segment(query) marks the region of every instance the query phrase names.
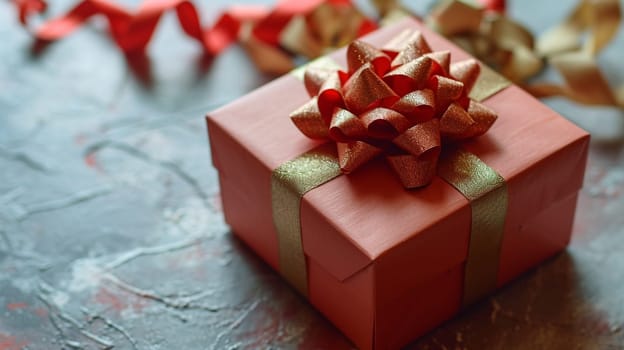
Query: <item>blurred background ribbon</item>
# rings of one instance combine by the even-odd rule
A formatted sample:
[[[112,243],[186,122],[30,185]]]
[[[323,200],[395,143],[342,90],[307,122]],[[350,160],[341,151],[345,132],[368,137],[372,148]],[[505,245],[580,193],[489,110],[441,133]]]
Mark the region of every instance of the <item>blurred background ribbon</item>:
[[[562,22],[536,38],[523,26],[505,15],[504,1],[484,1],[480,4],[458,1],[441,1],[431,12],[427,20],[429,25],[537,97],[562,96],[583,104],[624,107],[624,89],[615,90],[610,87],[596,60],[596,56],[610,43],[619,28],[621,17],[619,0],[581,0],[571,14]],[[537,74],[549,64],[563,77],[563,84],[543,83],[529,83],[529,79]]]
[[[166,12],[175,12],[185,34],[199,42],[207,56],[215,56],[237,41],[244,47],[259,70],[274,75],[286,73],[295,67],[294,56],[299,55],[309,59],[317,57],[335,48],[340,47],[377,28],[375,22],[365,16],[348,0],[332,0],[280,1],[272,8],[255,5],[232,6],[220,14],[212,27],[202,28],[199,12],[194,4],[187,0],[146,0],[133,12],[107,0],[83,0],[63,15],[45,22],[31,31],[34,37],[41,42],[50,42],[64,38],[76,30],[92,17],[99,16],[107,19],[110,37],[126,55],[144,54],[160,19]],[[28,17],[46,10],[46,3],[42,0],[14,0],[22,25],[29,28]]]
[[[219,15],[212,26],[202,27],[198,10],[189,0],[146,0],[133,12],[106,0],[83,0],[63,15],[45,22],[31,31],[36,39],[46,42],[60,39],[72,33],[93,16],[103,16],[108,20],[110,36],[125,54],[144,53],[161,16],[168,11],[175,12],[185,33],[199,42],[208,57],[215,56],[235,42],[240,43],[259,70],[272,75],[278,75],[288,72],[296,66],[297,57],[312,59],[344,45],[377,28],[377,23],[385,25],[405,16],[415,16],[397,0],[373,0],[372,3],[380,17],[376,20],[369,18],[349,0],[281,0],[271,8],[255,5],[233,6]],[[502,0],[438,0],[425,17],[426,23],[537,97],[561,96],[583,104],[624,108],[624,87],[617,89],[611,88],[595,58],[610,42],[619,28],[621,20],[621,8],[618,0],[580,0],[576,7],[564,21],[537,37],[506,14],[506,2]],[[29,29],[29,17],[44,12],[46,8],[45,0],[13,0],[22,24]],[[562,84],[530,81],[548,66],[553,68],[562,76]]]

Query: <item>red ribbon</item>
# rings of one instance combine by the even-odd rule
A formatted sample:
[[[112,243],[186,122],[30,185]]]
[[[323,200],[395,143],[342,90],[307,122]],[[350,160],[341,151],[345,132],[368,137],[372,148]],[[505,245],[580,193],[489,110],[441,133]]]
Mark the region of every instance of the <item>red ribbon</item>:
[[[27,23],[27,19],[31,16],[35,14],[41,13],[45,11],[47,7],[47,3],[43,0],[13,0],[14,3],[18,11],[18,15],[20,23],[25,26]]]
[[[202,29],[200,24],[198,12],[193,4],[186,0],[168,0],[146,1],[133,13],[111,2],[104,0],[84,0],[77,5],[64,15],[46,22],[34,31],[34,35],[37,39],[45,41],[54,41],[69,35],[81,26],[89,19],[94,16],[103,16],[108,20],[110,34],[114,42],[126,53],[135,53],[144,52],[162,15],[169,10],[174,10],[185,33],[199,42],[207,53],[212,55],[221,51],[235,40],[238,32],[241,21],[252,14],[243,12],[226,12],[220,17],[212,28]],[[43,0],[17,0],[25,2],[35,2]],[[26,25],[26,19],[22,22]]]
[[[305,86],[312,99],[290,115],[291,119],[303,134],[314,139],[330,140],[336,143],[340,167],[344,173],[350,173],[376,156],[383,154],[406,188],[416,188],[429,184],[435,175],[441,148],[445,143],[473,138],[486,132],[497,118],[495,112],[468,97],[479,75],[480,67],[477,60],[471,59],[451,64],[449,51],[433,52],[420,32],[416,32],[391,49],[381,50],[357,40],[347,48],[348,71],[310,67],[305,73]]]
[[[479,1],[487,10],[503,14],[506,12],[506,1],[504,0],[479,0]]]
[[[46,22],[32,32],[36,38],[43,41],[55,41],[71,34],[93,16],[102,16],[107,19],[111,37],[124,53],[144,53],[161,16],[167,11],[175,11],[183,31],[198,42],[208,55],[216,55],[238,39],[239,31],[244,23],[253,23],[252,35],[267,44],[278,47],[280,34],[284,28],[294,16],[308,13],[324,3],[338,6],[351,4],[350,0],[332,0],[280,1],[272,10],[257,6],[235,6],[222,13],[212,27],[202,28],[198,11],[190,0],[148,0],[142,3],[135,13],[106,0],[83,0],[65,14],[59,17]],[[45,11],[46,6],[45,0],[13,0],[19,11],[20,22],[26,27],[29,16]]]

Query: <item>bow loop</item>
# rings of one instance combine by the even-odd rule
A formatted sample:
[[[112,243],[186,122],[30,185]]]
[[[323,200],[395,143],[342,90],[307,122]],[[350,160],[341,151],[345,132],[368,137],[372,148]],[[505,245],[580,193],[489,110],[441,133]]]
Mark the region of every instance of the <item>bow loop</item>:
[[[340,108],[336,108],[333,115],[329,130],[329,134],[332,139],[338,142],[348,142],[365,138],[367,135],[367,129],[362,120],[348,110]]]
[[[430,86],[435,93],[436,103],[436,113],[444,112],[452,102],[458,100],[464,92],[464,85],[462,82],[442,76],[436,75],[429,80]]]
[[[467,111],[457,103],[452,103],[446,110],[440,119],[440,130],[443,136],[453,139],[460,139],[467,138],[471,130],[476,123]]]
[[[357,115],[367,110],[381,105],[392,104],[398,100],[399,96],[375,72],[369,63],[360,67],[349,79],[345,84],[345,101],[347,108]]]
[[[402,96],[408,93],[425,87],[428,78],[432,69],[433,61],[431,58],[423,56],[395,68],[384,76],[384,80],[391,86],[398,95]]]
[[[337,143],[337,150],[340,168],[343,173],[350,173],[373,158],[382,153],[382,150],[374,146],[362,141],[356,141],[348,143]]]
[[[336,71],[333,69],[322,67],[311,67],[305,71],[304,76],[304,83],[308,94],[312,97],[316,96],[320,91],[325,81],[329,79],[331,75],[336,74]]]
[[[378,107],[362,114],[361,117],[362,122],[366,125],[369,136],[376,139],[393,139],[409,128],[410,122],[405,116],[400,113],[390,109],[381,107]]]
[[[311,100],[290,114],[291,119],[300,131],[309,138],[316,139],[326,139],[329,135],[327,127],[322,117],[318,107],[317,98],[313,97]]]
[[[471,117],[475,122],[475,123],[471,129],[468,137],[474,137],[479,136],[487,132],[496,120],[498,115],[492,110],[486,106],[478,102],[471,100],[469,105],[468,112]]]
[[[413,123],[415,123],[427,121],[434,117],[435,111],[435,96],[432,90],[428,89],[421,90],[416,90],[405,95],[392,106],[392,109],[404,115]]]
[[[436,174],[437,166],[437,162],[440,154],[435,152],[431,152],[422,157],[415,157],[411,155],[392,155],[385,157],[393,169],[398,175],[401,182],[405,188],[416,188],[428,185]]]
[[[291,114],[291,119],[304,135],[314,139],[328,139],[336,143],[339,164],[342,172],[350,173],[382,153],[406,189],[424,186],[431,182],[436,173],[438,159],[445,141],[458,141],[482,135],[490,128],[497,118],[497,114],[484,105],[474,101],[468,97],[479,76],[480,70],[479,62],[472,59],[451,64],[450,51],[433,52],[420,32],[405,33],[393,40],[382,50],[364,42],[356,41],[347,48],[348,72],[318,68],[309,68],[304,75],[305,86],[312,99]]]
[[[416,157],[423,155],[426,152],[441,148],[440,131],[440,123],[438,119],[432,119],[426,122],[414,125],[393,140],[394,144]]]
[[[342,90],[342,83],[338,72],[331,73],[320,87],[320,90],[318,94],[318,108],[325,122],[329,124],[331,120],[333,112],[337,107],[341,108],[345,106],[345,99]]]
[[[407,63],[424,55],[432,52],[432,51],[421,32],[411,32],[406,35],[398,37],[395,41],[389,43],[388,48],[390,50],[396,50],[397,54],[392,63],[392,67],[396,67]]]
[[[371,45],[361,41],[356,41],[347,47],[347,61],[349,74],[359,70],[364,65],[371,64],[378,75],[384,75],[390,68],[390,57],[381,50]]]
[[[450,68],[450,73],[453,78],[460,81],[464,84],[465,92],[467,96],[471,91],[479,76],[480,72],[480,67],[478,63],[475,59],[470,59],[458,62],[452,64]]]
[[[432,59],[434,63],[432,68],[432,75],[437,75],[448,76],[450,69],[450,51],[436,51],[438,52],[433,52],[423,55]]]

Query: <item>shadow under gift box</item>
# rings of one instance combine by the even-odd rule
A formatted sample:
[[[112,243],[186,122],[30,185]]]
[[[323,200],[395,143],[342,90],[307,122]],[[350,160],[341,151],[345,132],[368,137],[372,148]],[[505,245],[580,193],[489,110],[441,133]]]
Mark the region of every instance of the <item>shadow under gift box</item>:
[[[471,208],[467,199],[442,179],[436,177],[429,186],[416,190],[406,190],[382,158],[370,162],[351,174],[340,176],[310,191],[303,197],[300,210],[302,239],[307,264],[309,301],[362,349],[391,349],[405,345],[459,312],[461,307],[464,267],[467,256],[471,222]],[[569,242],[578,192],[582,184],[589,140],[588,134],[563,118],[516,86],[511,86],[482,102],[498,113],[499,118],[485,135],[462,144],[463,148],[475,154],[505,179],[508,191],[508,206],[500,255],[497,286],[501,286],[564,248]],[[213,162],[219,173],[225,219],[236,234],[273,268],[279,271],[278,240],[274,226],[271,201],[271,174],[274,169],[320,144],[302,135],[289,118],[289,114],[310,99],[302,81],[292,74],[288,74],[209,114],[207,119]],[[362,40],[380,47],[407,28],[422,31],[433,50],[451,50],[452,63],[466,59],[470,56],[414,20],[405,20],[366,36]],[[329,56],[344,68],[345,53],[344,48]]]

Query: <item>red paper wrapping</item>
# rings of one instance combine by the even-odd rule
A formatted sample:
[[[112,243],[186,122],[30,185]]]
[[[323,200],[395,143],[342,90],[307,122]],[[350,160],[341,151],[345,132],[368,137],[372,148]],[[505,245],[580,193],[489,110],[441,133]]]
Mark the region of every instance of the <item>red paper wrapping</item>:
[[[448,183],[437,177],[426,187],[416,190],[406,190],[382,158],[369,162],[353,173],[340,176],[310,191],[303,198],[300,209],[302,241],[307,263],[309,301],[359,347],[365,349],[383,349],[403,346],[460,311],[464,271],[470,232],[471,210],[468,200]],[[569,122],[517,87],[511,86],[484,101],[485,105],[498,113],[499,118],[485,136],[463,143],[462,147],[476,155],[505,179],[509,198],[496,285],[501,286],[564,248],[569,241],[578,191],[582,184],[589,138],[587,133]],[[271,174],[273,170],[319,144],[300,133],[287,116],[309,99],[302,81],[291,74],[278,79],[238,100],[211,113],[207,119],[213,162],[219,173],[225,218],[235,233],[272,267],[279,271],[278,245],[271,206]],[[366,42],[380,47],[407,28],[420,30],[434,50],[450,50],[454,62],[470,58],[467,54],[413,20],[406,20],[396,25],[379,30],[365,37]],[[329,56],[346,68],[344,49]]]

